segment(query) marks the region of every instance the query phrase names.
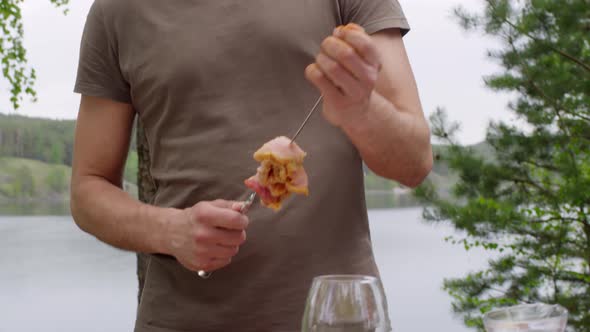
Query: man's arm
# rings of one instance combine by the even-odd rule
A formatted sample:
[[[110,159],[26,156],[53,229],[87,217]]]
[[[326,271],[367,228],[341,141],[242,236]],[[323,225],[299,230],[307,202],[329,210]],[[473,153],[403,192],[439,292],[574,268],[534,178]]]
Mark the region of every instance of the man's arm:
[[[227,265],[245,239],[245,229],[248,223],[247,218],[238,212],[240,206],[236,203],[226,201],[200,202],[188,209],[183,210],[150,206],[134,199],[121,189],[124,165],[128,151],[134,116],[134,111],[130,105],[100,98],[83,96],[76,126],[71,192],[71,210],[74,220],[80,228],[101,240],[119,248],[138,252],[167,254],[175,256],[183,265],[192,270],[214,270]]]
[[[352,24],[344,28],[339,28],[322,43],[322,49],[316,58],[316,62],[306,69],[306,76],[324,95],[324,114],[328,121],[342,129],[356,146],[367,166],[379,175],[395,180],[407,186],[414,187],[420,184],[430,171],[432,166],[432,155],[429,128],[421,107],[416,84],[400,33],[399,29],[391,29],[369,36],[358,26]]]
[[[74,219],[81,229],[96,236],[101,240],[122,249],[150,253],[163,251],[163,235],[166,222],[163,211],[135,200],[121,189],[124,165],[127,156],[133,121],[135,114],[131,105],[93,97],[82,97],[76,128],[71,189],[71,211]]]

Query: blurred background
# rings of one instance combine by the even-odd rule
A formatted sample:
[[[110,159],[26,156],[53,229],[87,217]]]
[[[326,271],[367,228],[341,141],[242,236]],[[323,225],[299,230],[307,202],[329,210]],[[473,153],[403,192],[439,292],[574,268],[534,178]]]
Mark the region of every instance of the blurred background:
[[[457,332],[481,330],[480,315],[492,307],[522,302],[543,301],[564,303],[573,313],[575,323],[570,331],[589,331],[588,302],[590,247],[589,197],[583,195],[590,183],[589,139],[590,6],[587,1],[565,1],[399,0],[413,29],[404,39],[417,80],[425,112],[432,120],[436,162],[425,186],[413,191],[366,171],[366,191],[374,248],[387,294],[392,321],[396,332],[452,331]],[[6,19],[0,25],[9,27],[10,17],[23,24],[22,46],[27,54],[11,53],[5,37],[0,46],[5,70],[0,79],[0,332],[57,331],[92,331],[131,331],[134,323],[138,289],[135,254],[114,249],[77,229],[69,214],[69,185],[74,126],[80,97],[72,93],[82,30],[92,0],[62,1],[39,0],[27,1],[0,0],[0,15]],[[133,142],[125,170],[125,190],[137,197],[138,155]],[[15,79],[18,68],[24,68],[21,80]],[[17,32],[3,34],[21,40]]]

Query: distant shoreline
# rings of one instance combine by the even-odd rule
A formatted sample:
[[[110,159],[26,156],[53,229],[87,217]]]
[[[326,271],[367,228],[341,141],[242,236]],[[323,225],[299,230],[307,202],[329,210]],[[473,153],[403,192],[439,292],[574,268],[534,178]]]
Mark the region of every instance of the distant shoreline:
[[[28,199],[24,201],[21,199],[16,199],[18,202],[9,203],[4,201],[0,202],[0,216],[66,216],[70,215],[70,204],[69,200],[47,201],[41,201],[33,199]]]
[[[55,198],[51,199],[29,198],[16,198],[14,199],[4,199],[0,200],[0,216],[70,216],[69,199],[59,199]],[[412,197],[395,196],[394,194],[386,195],[382,193],[378,195],[367,193],[366,198],[367,210],[386,210],[404,208],[413,208],[422,206],[419,202]]]

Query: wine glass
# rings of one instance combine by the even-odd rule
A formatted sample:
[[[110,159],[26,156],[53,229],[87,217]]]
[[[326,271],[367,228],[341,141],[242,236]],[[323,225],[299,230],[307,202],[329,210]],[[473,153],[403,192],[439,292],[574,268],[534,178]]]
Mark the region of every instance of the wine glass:
[[[388,332],[392,330],[387,312],[386,301],[380,281],[376,277],[357,275],[327,275],[314,278],[309,293],[302,322],[302,332]]]

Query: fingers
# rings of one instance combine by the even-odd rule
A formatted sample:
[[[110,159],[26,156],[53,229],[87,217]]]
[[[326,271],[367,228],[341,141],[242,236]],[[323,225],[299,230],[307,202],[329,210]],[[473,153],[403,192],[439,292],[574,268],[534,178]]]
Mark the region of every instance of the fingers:
[[[239,251],[239,246],[208,245],[197,246],[197,251],[190,262],[187,267],[191,270],[196,271],[202,270],[209,272],[222,268],[231,263],[233,257],[237,255]]]
[[[340,63],[321,53],[316,58],[316,63],[318,67],[322,72],[334,85],[342,90],[344,95],[356,98],[360,97],[364,89],[361,85]]]
[[[238,246],[244,243],[246,239],[246,231],[236,231],[219,228],[211,227],[199,227],[196,232],[195,236],[195,240],[200,244],[218,245],[231,246]]]
[[[186,268],[193,271],[213,271],[228,265],[233,257],[238,253],[240,247],[246,240],[246,229],[249,222],[248,217],[239,212],[243,206],[243,202],[217,200],[215,201],[203,201],[185,210],[182,215],[184,219],[171,225],[175,226],[172,240],[171,253]]]
[[[379,69],[381,66],[381,60],[377,48],[371,38],[360,26],[354,24],[350,24],[344,27],[337,27],[334,31],[334,36],[335,36],[345,42],[351,47],[363,58],[366,63],[375,68]]]
[[[226,201],[218,200],[220,201],[208,202],[200,202],[191,209],[191,218],[195,221],[215,227],[224,228],[224,229],[241,231],[246,229],[249,223],[249,218],[236,210],[238,204],[235,202]]]
[[[223,200],[219,199],[217,200],[209,202],[214,206],[221,208],[230,209],[235,211],[240,212],[245,202],[231,201]]]
[[[344,27],[339,27],[334,30],[334,35],[326,38],[322,43],[320,52],[315,59],[315,63],[307,68],[305,75],[322,93],[326,97],[331,96],[335,98],[349,97],[351,101],[357,101],[364,100],[374,88],[378,78],[380,62],[375,44],[360,26],[354,24],[350,24]]]
[[[211,259],[230,259],[236,255],[239,251],[239,246],[231,246],[213,245],[211,246],[205,246],[199,247],[197,254],[207,257]]]
[[[327,99],[334,99],[339,98],[343,96],[342,92],[337,88],[319,68],[315,63],[308,66],[305,71],[305,75],[308,80],[318,88],[323,96]]]
[[[191,267],[191,270],[195,271],[204,270],[202,271],[212,272],[220,269],[230,264],[231,262],[231,258],[217,258],[215,259],[211,259],[206,263],[201,265],[197,268]]]
[[[376,80],[378,72],[376,67],[369,64],[353,47],[343,40],[334,36],[330,36],[323,41],[321,45],[321,51],[320,55],[325,55],[335,62],[338,63],[352,75],[355,79],[364,83],[368,83],[373,84]],[[320,64],[321,69],[325,72],[324,67]]]

